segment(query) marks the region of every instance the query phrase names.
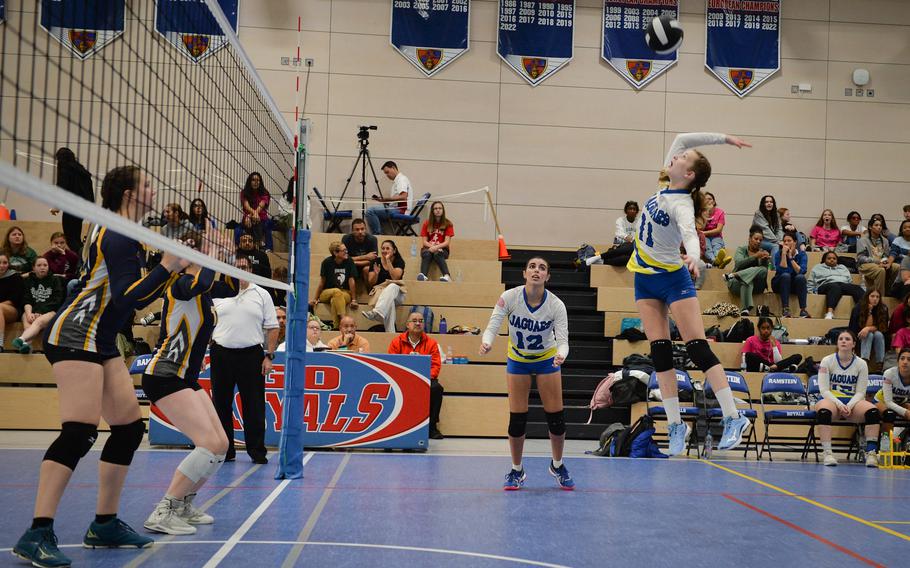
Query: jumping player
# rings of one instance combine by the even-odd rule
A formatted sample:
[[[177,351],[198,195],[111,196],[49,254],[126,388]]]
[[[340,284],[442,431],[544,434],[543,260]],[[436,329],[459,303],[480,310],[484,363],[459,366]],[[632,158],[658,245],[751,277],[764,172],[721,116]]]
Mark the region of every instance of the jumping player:
[[[560,368],[569,353],[567,313],[564,303],[544,287],[550,276],[548,262],[540,257],[533,257],[527,261],[524,273],[525,285],[506,290],[497,302],[482,338],[480,355],[488,354],[504,318],[508,317],[509,338],[506,371],[510,416],[508,431],[512,468],[506,476],[503,486],[504,490],[519,490],[527,478],[522,465],[522,458],[528,414],[528,403],[532,375],[536,375],[537,387],[544,406],[551,444],[552,458],[548,469],[563,490],[573,490],[575,484],[562,460],[566,429],[562,395],[561,373]]]
[[[651,355],[656,371],[668,422],[670,456],[683,452],[691,429],[681,421],[678,395],[668,321],[668,308],[672,311],[690,358],[705,374],[722,408],[724,431],[717,449],[732,449],[738,446],[749,421],[738,412],[722,366],[706,341],[699,303],[690,273],[697,278],[700,249],[694,220],[702,211],[702,189],[710,177],[711,167],[706,157],[694,148],[706,144],[730,144],[739,148],[752,146],[736,137],[720,134],[689,133],[677,136],[665,159],[665,168],[660,175],[661,189],[647,201],[637,222],[634,251],[627,265],[628,269],[634,272],[635,299],[651,349]],[[680,258],[679,247],[682,241],[687,253]]]
[[[239,283],[236,279],[224,276],[218,281],[213,270],[193,264],[183,274],[173,277],[165,291],[159,344],[143,375],[142,387],[151,402],[157,406],[174,426],[191,439],[195,447],[179,465],[164,496],[143,525],[147,530],[174,535],[195,534],[197,525],[214,523],[213,517],[193,507],[192,502],[201,486],[218,471],[224,461],[228,446],[228,441],[210,397],[202,390],[197,380],[215,323],[212,298],[234,297],[238,293]],[[179,238],[189,246],[211,255],[211,241],[192,231]],[[221,261],[226,259],[224,248],[219,248]]]
[[[137,533],[117,516],[120,496],[132,458],[144,435],[145,429],[132,380],[115,343],[115,336],[137,309],[147,306],[160,296],[172,273],[186,266],[188,262],[166,253],[160,263],[143,277],[141,273],[144,256],[143,246],[135,240],[104,228],[95,227],[90,235],[86,262],[79,283],[50,324],[44,338],[45,355],[51,364],[57,388],[62,426],[60,434],[48,449],[41,464],[32,525],[14,546],[13,553],[37,566],[70,566],[70,560],[58,549],[53,522],[57,507],[76,466],[95,443],[100,417],[108,423],[111,431],[100,455],[98,495],[95,518],[84,535],[83,545],[88,548],[145,548],[155,541]],[[117,167],[106,174],[102,184],[102,207],[138,223],[153,207],[155,193],[145,173],[136,166]]]
[[[821,399],[815,404],[816,420],[823,449],[823,463],[827,466],[836,466],[838,462],[832,452],[832,432],[831,425],[835,415],[839,420],[865,424],[866,444],[866,467],[878,467],[877,454],[881,414],[874,404],[865,400],[868,384],[868,367],[866,362],[855,354],[857,339],[853,331],[846,329],[837,334],[837,351],[824,357],[820,364],[818,374],[818,383]]]

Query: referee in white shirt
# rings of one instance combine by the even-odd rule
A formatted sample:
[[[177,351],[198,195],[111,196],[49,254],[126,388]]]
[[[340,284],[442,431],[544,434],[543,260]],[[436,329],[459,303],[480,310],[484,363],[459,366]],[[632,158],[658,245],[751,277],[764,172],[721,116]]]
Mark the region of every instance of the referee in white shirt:
[[[235,297],[213,300],[217,321],[212,337],[211,356],[211,382],[213,403],[229,441],[226,461],[233,461],[235,457],[233,422],[233,404],[235,385],[240,394],[246,450],[253,462],[261,464],[268,463],[264,438],[265,430],[265,376],[270,373],[279,334],[279,327],[273,302],[268,292],[259,286],[240,280],[240,292]],[[237,256],[234,266],[250,272],[250,265],[247,257]],[[267,342],[267,350],[262,348]]]
[[[413,197],[409,179],[399,171],[397,164],[392,161],[387,161],[382,166],[382,171],[393,183],[389,191],[390,197],[384,198],[374,195],[373,199],[384,204],[368,208],[364,215],[369,226],[371,234],[376,235],[382,234],[381,222],[390,219],[391,212],[399,212],[409,215],[413,205]],[[386,208],[387,203],[395,205]]]

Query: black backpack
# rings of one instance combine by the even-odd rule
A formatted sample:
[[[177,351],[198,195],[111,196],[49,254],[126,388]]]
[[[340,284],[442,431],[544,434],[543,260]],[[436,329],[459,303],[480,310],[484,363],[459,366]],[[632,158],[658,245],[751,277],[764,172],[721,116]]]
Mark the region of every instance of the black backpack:
[[[650,375],[650,373],[654,372],[653,360],[647,355],[634,353],[629,355],[622,360],[622,367],[625,369],[642,371]]]
[[[615,381],[610,388],[611,395],[613,400],[613,406],[623,406],[627,407],[639,402],[643,402],[647,400],[647,385],[637,378],[629,374],[628,369],[624,369],[622,373],[622,377]]]
[[[614,457],[629,457],[633,441],[644,432],[654,429],[654,420],[648,415],[643,415],[632,425],[613,435],[609,443],[609,456]]]
[[[609,456],[610,446],[614,437],[626,428],[622,423],[612,423],[601,434],[598,448],[592,451],[591,454],[603,457],[604,456]]]
[[[754,324],[747,318],[741,318],[728,329],[724,334],[723,341],[728,342],[743,342],[749,337],[753,336],[755,332]]]
[[[829,329],[825,336],[825,344],[830,345],[837,345],[837,339],[841,332],[849,330],[849,327],[836,327]]]

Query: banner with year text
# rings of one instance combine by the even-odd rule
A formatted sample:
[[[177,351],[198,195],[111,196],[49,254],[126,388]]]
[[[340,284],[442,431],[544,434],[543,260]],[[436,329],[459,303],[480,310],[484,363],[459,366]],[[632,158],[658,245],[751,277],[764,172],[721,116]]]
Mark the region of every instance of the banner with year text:
[[[655,52],[648,47],[644,37],[646,28],[653,18],[663,15],[668,15],[678,19],[678,0],[605,0],[603,4],[602,58],[636,89],[642,88],[665,72],[677,62],[677,52],[662,55]]]
[[[392,0],[390,43],[404,57],[427,76],[431,76],[469,50],[469,0]]]
[[[556,0],[549,2],[522,0],[499,0],[498,39],[498,55],[526,81],[533,86],[537,85],[571,61],[573,54],[573,41],[575,4],[574,0]]]
[[[741,98],[751,92],[780,69],[780,0],[707,0],[706,20],[707,24],[705,65],[720,81]]]

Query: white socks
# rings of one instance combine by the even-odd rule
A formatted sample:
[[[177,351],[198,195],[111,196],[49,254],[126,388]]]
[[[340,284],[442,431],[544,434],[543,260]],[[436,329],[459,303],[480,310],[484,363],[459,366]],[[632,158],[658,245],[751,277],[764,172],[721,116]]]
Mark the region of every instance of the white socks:
[[[737,418],[739,415],[731,389],[728,387],[716,391],[715,395],[721,407],[724,417],[732,417]]]
[[[552,459],[551,462],[552,460],[553,467],[558,469],[558,468],[562,466],[563,464],[562,460],[556,461],[558,460]]]
[[[678,396],[664,399],[663,401],[668,423],[680,423],[681,421],[679,402]]]
[[[521,463],[517,464],[513,464],[512,466],[512,469],[519,472],[522,471],[523,471],[523,467]]]
[[[832,442],[822,442],[822,447],[824,452],[831,452],[832,450]]]

